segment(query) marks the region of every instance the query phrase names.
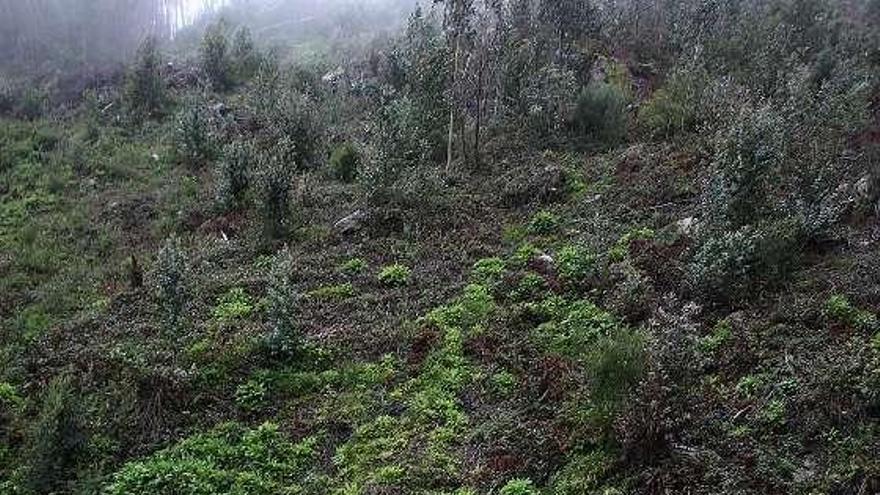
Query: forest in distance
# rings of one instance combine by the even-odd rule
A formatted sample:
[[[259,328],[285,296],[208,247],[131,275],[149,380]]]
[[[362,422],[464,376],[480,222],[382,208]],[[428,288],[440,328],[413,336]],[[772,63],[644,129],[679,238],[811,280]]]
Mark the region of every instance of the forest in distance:
[[[0,0],[0,495],[880,495],[880,0]]]

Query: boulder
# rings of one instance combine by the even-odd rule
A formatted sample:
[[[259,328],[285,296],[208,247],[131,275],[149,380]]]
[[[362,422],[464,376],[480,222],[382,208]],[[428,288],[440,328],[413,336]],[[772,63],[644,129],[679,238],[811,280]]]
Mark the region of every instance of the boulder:
[[[340,234],[350,234],[361,230],[365,227],[368,220],[368,213],[360,209],[337,221],[334,225],[334,230]]]

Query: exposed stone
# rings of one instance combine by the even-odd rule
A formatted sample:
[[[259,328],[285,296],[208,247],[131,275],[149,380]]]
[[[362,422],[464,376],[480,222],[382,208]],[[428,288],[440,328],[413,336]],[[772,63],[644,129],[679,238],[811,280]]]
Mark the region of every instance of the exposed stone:
[[[363,210],[356,210],[356,211],[334,223],[334,230],[341,234],[346,234],[355,232],[361,230],[365,226],[368,219],[368,214]]]

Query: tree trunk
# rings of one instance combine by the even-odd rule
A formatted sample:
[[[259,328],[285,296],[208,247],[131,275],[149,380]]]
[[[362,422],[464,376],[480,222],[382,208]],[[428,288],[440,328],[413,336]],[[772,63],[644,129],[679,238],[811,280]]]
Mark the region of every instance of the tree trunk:
[[[458,70],[459,51],[460,47],[459,45],[460,39],[456,27],[454,54],[452,79],[451,88],[451,98],[449,114],[448,142],[447,145],[447,162],[446,167],[447,173],[451,168],[453,159],[455,112],[456,99],[455,94]]]

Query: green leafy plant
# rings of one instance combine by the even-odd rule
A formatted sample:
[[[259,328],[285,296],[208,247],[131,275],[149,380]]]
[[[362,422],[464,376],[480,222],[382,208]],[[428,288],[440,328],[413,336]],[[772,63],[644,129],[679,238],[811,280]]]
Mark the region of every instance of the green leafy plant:
[[[831,322],[851,328],[869,330],[876,329],[878,324],[876,315],[868,311],[859,309],[852,304],[846,296],[839,294],[834,294],[824,303],[824,314]]]
[[[471,273],[471,277],[474,282],[486,285],[498,284],[506,271],[506,265],[503,259],[496,257],[492,258],[485,258],[476,262],[473,267]]]
[[[399,287],[409,284],[412,275],[412,271],[409,267],[399,264],[393,264],[383,268],[378,275],[379,282],[386,286],[393,287]]]
[[[225,24],[221,22],[212,23],[206,30],[200,48],[200,62],[202,70],[216,91],[224,91],[230,88],[233,82],[233,65],[230,56]]]
[[[304,490],[305,475],[317,459],[316,440],[310,437],[296,443],[291,442],[282,434],[277,425],[266,423],[255,429],[250,430],[230,422],[210,432],[196,435],[144,459],[126,464],[114,475],[105,492],[112,495],[188,495],[249,493],[255,495],[267,495]]]
[[[289,356],[299,350],[302,343],[294,321],[294,305],[296,296],[292,279],[293,261],[289,252],[285,250],[277,255],[272,271],[266,298],[266,304],[267,322],[270,328],[266,343],[270,352],[274,355],[284,357]]]
[[[318,299],[333,300],[342,300],[350,298],[354,296],[356,292],[354,286],[350,283],[346,283],[344,284],[321,287],[309,293],[310,296]]]
[[[539,492],[532,481],[528,479],[512,479],[503,486],[500,491],[500,495],[539,495]]]
[[[339,146],[334,150],[330,158],[330,167],[335,178],[345,183],[349,183],[355,180],[357,176],[360,159],[357,151],[353,145],[347,143]]]
[[[359,258],[353,258],[340,265],[339,270],[343,273],[351,275],[362,273],[367,269],[368,265],[365,259]]]
[[[529,233],[536,235],[548,235],[557,231],[560,226],[560,220],[558,216],[548,211],[540,211],[533,217],[529,223],[528,228]]]
[[[213,317],[218,320],[224,322],[249,317],[253,310],[253,307],[250,298],[243,288],[237,287],[231,289],[225,294],[219,298],[217,305],[214,309],[213,313]]]
[[[178,329],[182,318],[186,299],[187,287],[187,264],[186,257],[179,239],[173,237],[168,239],[156,258],[155,279],[155,287],[166,331],[174,331]]]
[[[163,63],[157,40],[152,37],[147,37],[138,48],[135,65],[129,70],[125,91],[125,100],[130,112],[138,116],[151,117],[160,114],[166,103],[165,87],[161,75],[161,70]]]
[[[589,147],[610,148],[620,143],[626,138],[627,119],[626,108],[627,102],[624,93],[614,85],[606,83],[591,83],[579,94],[571,124],[577,137],[585,140],[584,145]]]
[[[223,148],[222,158],[217,162],[216,179],[216,197],[219,208],[225,211],[231,209],[241,202],[242,198],[250,183],[251,170],[255,160],[255,154],[252,144],[237,141]]]

